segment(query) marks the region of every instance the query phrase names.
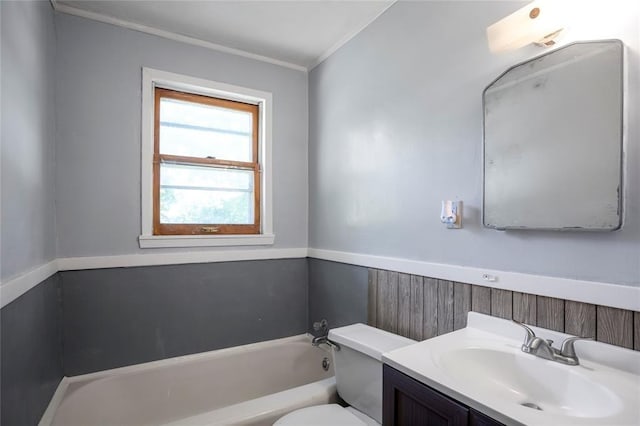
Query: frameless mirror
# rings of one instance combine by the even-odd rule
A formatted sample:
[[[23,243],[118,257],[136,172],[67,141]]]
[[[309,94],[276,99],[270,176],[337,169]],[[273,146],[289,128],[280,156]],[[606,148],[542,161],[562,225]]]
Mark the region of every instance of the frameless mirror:
[[[484,115],[484,176],[483,221],[485,226],[502,230],[517,229],[570,230],[615,230],[621,227],[622,217],[623,43],[617,39],[591,42],[577,42],[510,68],[487,87],[483,93]]]

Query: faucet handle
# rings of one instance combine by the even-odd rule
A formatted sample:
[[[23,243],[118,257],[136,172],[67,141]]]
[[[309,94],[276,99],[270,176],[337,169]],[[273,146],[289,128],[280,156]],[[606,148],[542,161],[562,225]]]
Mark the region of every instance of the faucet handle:
[[[569,357],[576,358],[576,355],[574,345],[575,342],[581,340],[594,340],[590,337],[580,337],[576,336],[574,337],[570,337],[564,340],[561,345],[560,354],[564,356]]]
[[[527,333],[527,334],[524,339],[524,343],[522,343],[522,351],[525,352],[529,353],[531,350],[531,345],[534,341],[536,338],[536,333],[533,332],[528,326],[524,324],[519,321],[513,319],[510,321],[512,321],[524,329]]]
[[[315,331],[322,331],[323,334],[327,334],[328,328],[328,322],[326,319],[322,319],[321,321],[313,323],[313,327]]]
[[[512,319],[512,322],[524,328],[527,334],[525,338],[525,340],[524,344],[528,346],[536,337],[535,332],[529,327],[523,323],[520,322]]]

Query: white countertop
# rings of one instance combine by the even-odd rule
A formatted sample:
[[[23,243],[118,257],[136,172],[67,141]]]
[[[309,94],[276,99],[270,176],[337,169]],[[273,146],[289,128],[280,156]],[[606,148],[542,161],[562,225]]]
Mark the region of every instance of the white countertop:
[[[471,312],[468,317],[468,326],[463,329],[383,354],[383,362],[419,381],[507,425],[640,425],[640,352],[592,341],[578,341],[575,346],[581,365],[570,366],[539,358],[520,351],[525,333],[523,329],[510,321]],[[531,326],[538,336],[560,342],[569,335]],[[542,411],[522,406],[525,401],[541,406]]]

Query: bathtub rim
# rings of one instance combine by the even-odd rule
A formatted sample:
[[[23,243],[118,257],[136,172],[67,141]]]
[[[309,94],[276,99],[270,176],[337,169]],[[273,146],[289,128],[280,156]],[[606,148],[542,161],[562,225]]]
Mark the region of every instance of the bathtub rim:
[[[284,343],[301,342],[307,342],[310,344],[313,337],[309,332],[297,335],[218,349],[210,351],[173,357],[126,366],[114,368],[86,374],[74,376],[63,376],[37,426],[51,426],[56,412],[63,400],[70,385],[76,383],[89,382],[104,378],[142,372],[168,366],[226,356],[272,346]],[[321,348],[326,351],[329,352],[326,348]]]
[[[307,389],[315,389],[313,405],[321,405],[337,402],[337,388],[335,376],[327,378],[252,399],[216,409],[211,412],[201,413],[185,418],[167,423],[165,426],[200,426],[204,424],[221,424],[220,417],[227,421],[231,420],[231,424],[246,425],[246,411],[249,407],[252,420],[257,420],[261,423],[267,418],[277,419],[292,411],[291,403],[294,410],[310,406]],[[287,410],[282,410],[281,406],[272,403],[286,399],[289,406]],[[258,419],[254,418],[256,413],[260,413]],[[279,408],[274,409],[274,405]]]

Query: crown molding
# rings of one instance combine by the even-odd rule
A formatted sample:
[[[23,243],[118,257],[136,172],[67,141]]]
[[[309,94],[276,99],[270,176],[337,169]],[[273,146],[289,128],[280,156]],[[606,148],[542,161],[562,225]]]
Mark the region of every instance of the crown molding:
[[[253,53],[238,49],[232,48],[200,39],[164,30],[159,29],[145,25],[123,20],[99,13],[84,10],[59,3],[55,0],[50,0],[55,11],[88,19],[121,27],[140,32],[153,35],[167,39],[201,47],[216,51],[230,54],[271,64],[307,73],[308,69],[300,65]]]
[[[310,72],[312,70],[323,62],[329,57],[361,32],[388,10],[392,6],[399,0],[392,0],[388,6],[383,9],[373,17],[355,30],[351,32],[345,36],[340,40],[328,49],[315,60],[311,62],[307,68]]]

